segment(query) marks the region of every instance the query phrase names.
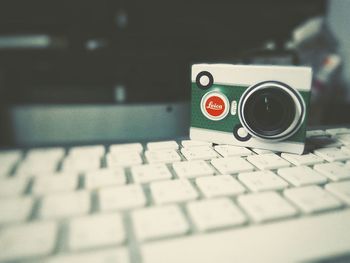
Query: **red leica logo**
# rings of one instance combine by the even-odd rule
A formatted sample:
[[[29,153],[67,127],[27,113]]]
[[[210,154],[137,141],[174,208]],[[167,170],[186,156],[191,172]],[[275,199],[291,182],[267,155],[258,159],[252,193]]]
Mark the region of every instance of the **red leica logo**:
[[[211,116],[216,117],[220,116],[223,114],[224,114],[226,107],[225,103],[223,99],[219,97],[214,95],[207,98],[207,99],[205,102],[205,109],[207,113]]]

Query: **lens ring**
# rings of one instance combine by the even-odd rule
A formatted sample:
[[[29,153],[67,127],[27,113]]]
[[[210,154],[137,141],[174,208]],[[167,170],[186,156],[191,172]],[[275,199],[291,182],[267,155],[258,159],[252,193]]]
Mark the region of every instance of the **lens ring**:
[[[239,117],[242,124],[247,130],[250,133],[254,136],[264,140],[273,141],[277,141],[284,140],[293,135],[300,127],[305,117],[305,104],[299,92],[287,85],[283,83],[275,81],[267,81],[256,84],[250,87],[243,93],[239,102],[238,111]],[[249,118],[252,116],[246,116],[247,112],[252,112],[252,110],[247,110],[247,107],[252,107],[248,105],[251,98],[258,92],[262,93],[268,89],[273,90],[279,90],[274,96],[277,98],[284,98],[282,103],[280,103],[282,108],[287,112],[285,117],[287,120],[282,119],[283,123],[280,123],[281,127],[274,132],[269,133],[263,130],[265,129],[257,129],[257,124],[252,125],[251,119],[256,119],[256,115],[254,118]],[[292,102],[294,103],[294,111],[293,107],[289,107],[289,114],[287,104]],[[291,118],[291,110],[292,112],[293,118]],[[277,94],[285,94],[283,95],[276,95]]]

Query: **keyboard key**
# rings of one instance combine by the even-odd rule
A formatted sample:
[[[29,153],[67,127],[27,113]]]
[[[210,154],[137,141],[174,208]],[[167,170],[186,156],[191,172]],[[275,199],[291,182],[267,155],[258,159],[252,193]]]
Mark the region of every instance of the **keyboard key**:
[[[92,251],[73,254],[58,255],[48,259],[48,260],[44,262],[50,263],[77,263],[75,262],[84,263],[82,262],[91,263],[129,263],[129,256],[127,250],[124,248],[114,248],[110,249],[96,250]]]
[[[65,153],[65,149],[61,147],[57,147],[53,148],[40,148],[32,149],[26,153],[26,159],[33,160],[31,159],[41,160],[39,159],[44,160],[53,159],[57,161],[58,161],[64,157]]]
[[[7,151],[0,151],[0,177],[4,177],[11,173],[16,163],[21,159],[22,155],[23,154],[19,151],[15,150],[9,150]]]
[[[31,197],[19,197],[15,198],[4,198],[0,199],[0,224],[9,223],[15,223],[27,220],[31,213],[34,201]]]
[[[171,180],[151,183],[150,188],[155,204],[163,204],[177,202],[181,202],[196,199],[198,195],[197,191],[193,187],[188,180],[184,179],[179,179],[175,180]]]
[[[254,166],[242,158],[238,157],[228,157],[226,158],[219,158],[213,159],[212,158],[211,163],[220,173],[225,174],[234,174],[242,172],[252,171],[254,170]]]
[[[255,153],[260,155],[265,154],[274,154],[275,152],[273,151],[264,149],[252,148],[252,151],[255,152]]]
[[[297,166],[306,165],[306,166],[315,164],[322,163],[324,160],[320,157],[311,153],[306,154],[302,155],[286,153],[282,153],[281,156],[283,158]]]
[[[314,151],[315,154],[326,160],[330,162],[341,161],[350,160],[350,153],[343,151],[337,148],[325,148],[323,149],[319,149]]]
[[[189,231],[189,226],[184,216],[178,207],[174,205],[170,205],[166,206],[163,206],[147,208],[142,209],[132,212],[132,218],[136,235],[139,240],[143,240],[152,239],[184,234]]]
[[[143,163],[143,161],[140,154],[137,152],[130,151],[130,152],[113,153],[109,153],[107,156],[107,164],[109,168],[122,167],[130,166],[134,165],[138,165]]]
[[[327,184],[325,187],[326,190],[330,192],[337,197],[349,205],[350,205],[350,181],[343,181],[345,182],[331,183]]]
[[[348,128],[333,128],[331,129],[326,129],[326,131],[327,133],[332,135],[345,134],[350,133],[350,129]]]
[[[109,186],[122,185],[126,183],[126,178],[125,174],[124,169],[119,167],[120,168],[108,169],[102,169],[86,173],[85,178],[85,188],[88,189],[96,189]]]
[[[53,194],[45,196],[42,201],[40,213],[40,217],[44,219],[53,218],[60,218],[73,216],[85,214],[89,212],[90,208],[90,197],[88,192],[82,191],[76,191],[78,192],[67,193]]]
[[[0,197],[18,196],[19,195],[23,194],[26,189],[27,186],[29,181],[28,178],[11,177],[7,177],[9,178],[0,179]]]
[[[324,136],[329,134],[323,130],[309,130],[311,131],[306,131],[306,137],[311,137]]]
[[[274,192],[262,192],[264,193],[259,193],[239,196],[237,200],[240,206],[251,216],[254,221],[259,222],[289,217],[296,215],[297,213],[296,209],[292,206],[285,200],[281,196]]]
[[[296,188],[288,189],[284,191],[284,196],[298,206],[303,212],[307,213],[311,213],[324,211],[332,209],[338,208],[343,204],[334,197],[330,194],[318,186],[306,186],[308,187]]]
[[[91,215],[72,219],[69,223],[69,232],[68,245],[71,250],[89,249],[93,248],[119,244],[125,241],[126,237],[123,224],[121,214],[99,214],[97,215]]]
[[[181,152],[187,160],[191,161],[192,160],[208,160],[214,158],[219,157],[218,153],[215,151],[210,147],[204,146],[199,147],[183,148],[182,147]]]
[[[55,173],[56,172],[58,167],[59,161],[58,159],[53,159],[49,158],[45,160],[43,157],[43,159],[39,158],[38,159],[30,158],[29,159],[25,158],[16,169],[16,174],[18,174],[30,176],[34,176],[38,175]]]
[[[244,147],[235,146],[229,145],[216,145],[214,148],[218,153],[224,157],[244,156],[252,155],[253,153],[248,149]]]
[[[248,161],[260,169],[264,170],[265,169],[276,169],[290,166],[290,163],[275,154],[264,154],[260,155],[256,155],[248,156],[247,159]]]
[[[32,190],[33,194],[39,195],[52,194],[50,193],[66,192],[73,191],[77,188],[78,184],[78,175],[73,173],[74,174],[68,173],[58,173],[52,175],[36,177],[34,181],[33,189]]]
[[[255,172],[243,173],[238,175],[238,179],[252,191],[255,192],[271,190],[280,190],[286,188],[289,184],[283,180],[271,171],[257,171]]]
[[[126,186],[111,187],[100,189],[98,193],[100,207],[101,211],[111,211],[116,210],[131,209],[137,207],[145,206],[147,201],[141,186],[139,185],[124,185]]]
[[[4,228],[0,233],[0,261],[7,261],[26,258],[30,257],[41,256],[45,256],[49,254],[54,250],[57,233],[57,225],[52,222],[40,222],[36,223],[31,223],[24,225],[18,225],[10,227]]]
[[[350,179],[350,166],[345,165],[339,162],[332,162],[334,163],[329,163],[314,165],[314,169],[320,173],[326,176],[333,181],[338,181],[348,179]]]
[[[143,147],[141,143],[129,143],[127,144],[117,144],[111,145],[109,149],[110,153],[116,153],[133,152],[141,153],[143,151]]]
[[[246,189],[235,179],[232,176],[228,175],[219,175],[215,176],[211,176],[196,178],[196,184],[204,195],[205,196],[209,198],[213,197],[222,196],[233,195],[237,195],[245,192]]]
[[[187,209],[192,220],[199,231],[203,231],[232,226],[240,225],[246,222],[246,218],[240,210],[234,205],[230,199],[226,198],[218,198],[220,199],[203,200],[199,201],[191,202],[187,204]]]
[[[145,152],[145,155],[149,163],[168,163],[177,161],[181,161],[181,158],[178,153],[174,150],[153,150],[151,151],[149,150]]]
[[[350,145],[350,134],[340,134],[342,135],[338,135],[337,134],[336,139],[340,141],[344,144],[346,145]]]
[[[145,165],[135,166],[131,168],[131,172],[135,183],[146,183],[157,180],[162,180],[169,179],[173,176],[172,175],[168,169],[165,164],[147,164]]]
[[[297,167],[293,167],[280,169],[277,172],[281,177],[295,186],[302,186],[314,184],[319,184],[326,183],[327,179],[314,170],[309,167],[305,166],[301,166]]]
[[[87,156],[93,156],[97,158],[101,158],[105,153],[105,147],[102,145],[94,145],[90,146],[82,146],[72,147],[69,152],[69,155],[73,157],[83,158]]]
[[[158,142],[151,142],[147,143],[147,149],[150,150],[170,149],[176,150],[180,147],[179,146],[175,141],[162,141]]]
[[[210,166],[204,161],[200,160],[202,161],[197,161],[179,162],[173,163],[173,167],[177,175],[181,178],[191,178],[201,176],[213,175],[215,173],[214,169]]]
[[[207,146],[211,147],[212,145],[212,143],[204,141],[192,140],[182,140],[181,144],[182,144],[183,147],[194,147],[203,146]]]
[[[86,155],[88,156],[80,157],[76,157],[68,156],[64,161],[62,167],[62,171],[65,172],[72,172],[77,173],[91,171],[95,170],[100,169],[101,165],[101,161],[100,157],[93,155]]]

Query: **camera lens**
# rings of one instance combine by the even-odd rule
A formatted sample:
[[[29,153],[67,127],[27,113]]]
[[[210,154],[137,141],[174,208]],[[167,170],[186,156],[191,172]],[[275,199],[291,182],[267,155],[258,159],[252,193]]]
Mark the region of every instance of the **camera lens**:
[[[280,83],[269,82],[267,83],[261,83],[249,88],[241,97],[239,108],[240,119],[242,124],[249,132],[257,137],[264,139],[271,139],[278,140],[285,139],[292,135],[299,128],[303,114],[303,106],[302,99],[296,90]]]

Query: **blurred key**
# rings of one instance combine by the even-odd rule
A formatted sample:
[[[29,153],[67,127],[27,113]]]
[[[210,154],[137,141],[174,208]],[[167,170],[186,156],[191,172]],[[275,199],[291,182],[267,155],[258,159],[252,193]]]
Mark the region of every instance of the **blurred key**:
[[[173,163],[173,167],[177,175],[181,178],[191,178],[201,176],[211,175],[215,173],[214,169],[206,163],[207,162],[200,160],[202,161],[197,161],[179,162]]]
[[[340,134],[342,135],[337,135],[335,138],[340,141],[344,144],[346,145],[350,145],[350,134]]]
[[[3,229],[0,233],[0,261],[6,261],[21,259],[29,257],[45,256],[53,252],[55,245],[57,233],[57,225],[52,222],[43,221],[45,222],[28,223],[30,224],[11,226]]]
[[[309,167],[305,166],[297,166],[299,167],[294,167],[279,169],[277,172],[281,177],[295,186],[302,186],[314,184],[319,184],[326,183],[327,181],[326,177],[325,177],[321,175],[317,172]]]
[[[211,163],[220,173],[225,174],[234,174],[242,172],[252,171],[254,170],[254,166],[242,158],[238,157],[228,157],[226,158],[219,158],[213,159],[212,158]]]
[[[125,169],[118,167],[120,168],[108,169],[102,169],[94,171],[88,172],[85,175],[85,188],[88,189],[96,189],[104,187],[118,185],[122,185],[126,183],[126,176],[124,170]]]
[[[139,185],[127,185],[123,186],[103,188],[98,191],[99,204],[101,211],[111,211],[127,209],[131,209],[137,207],[145,206],[147,201],[141,186]]]
[[[138,165],[143,163],[140,153],[139,153],[135,151],[130,151],[126,152],[119,152],[109,153],[107,156],[107,164],[109,168],[122,167],[130,166],[134,165]]]
[[[276,169],[290,166],[290,163],[275,154],[265,154],[261,155],[252,155],[247,157],[247,160],[254,165],[260,169]]]
[[[28,178],[12,177],[7,177],[9,178],[1,179],[0,180],[0,197],[18,196],[24,193],[24,191],[25,191],[29,181]]]
[[[238,181],[231,176],[229,175],[218,175],[216,176],[208,176],[204,177],[196,178],[196,184],[204,195],[209,198],[211,197],[231,195],[237,195],[245,192],[246,190]]]
[[[261,191],[274,190],[278,190],[286,188],[289,184],[283,180],[271,171],[255,171],[257,172],[242,173],[238,175],[238,179],[252,191],[257,192]]]
[[[231,200],[227,198],[220,198],[218,199],[210,199],[198,201],[191,202],[187,204],[187,209],[191,218],[198,230],[203,231],[215,229],[232,226],[243,224],[247,220],[243,213],[239,210],[237,206],[233,204]]]
[[[168,163],[177,161],[181,161],[181,157],[179,155],[175,150],[147,150],[145,153],[146,158],[149,163]]]
[[[322,163],[324,160],[320,157],[311,153],[301,155],[295,154],[286,153],[282,153],[281,156],[281,157],[294,164],[295,165],[300,165],[298,166],[305,165],[313,165],[318,163]]]
[[[306,131],[306,137],[311,137],[324,136],[328,134],[326,131],[322,130],[309,130],[311,131]]]
[[[40,211],[40,217],[44,219],[59,218],[69,217],[88,213],[90,209],[90,196],[88,192],[84,191],[78,191],[76,192],[64,193],[47,195],[43,198]]]
[[[125,144],[117,144],[111,145],[109,149],[110,153],[122,153],[131,151],[134,152],[140,153],[143,151],[143,147],[141,143],[129,143]]]
[[[61,147],[56,147],[54,148],[35,148],[28,151],[26,155],[26,159],[45,159],[43,160],[52,159],[59,160],[63,158],[65,154],[65,149]]]
[[[334,128],[330,129],[326,129],[326,132],[329,134],[334,135],[341,134],[345,134],[350,133],[350,129],[348,128]]]
[[[188,180],[182,179],[178,179],[176,180],[171,180],[151,183],[150,188],[153,198],[156,204],[163,204],[177,202],[181,202],[196,199],[198,195],[197,191],[193,187]]]
[[[345,182],[330,183],[325,186],[325,189],[330,192],[338,198],[340,199],[349,205],[350,205],[350,181],[343,181]]]
[[[252,151],[256,153],[257,154],[261,155],[262,154],[274,154],[275,152],[273,151],[264,149],[252,148]]]
[[[323,211],[338,208],[342,205],[340,201],[324,190],[318,186],[306,186],[308,187],[296,188],[288,189],[284,191],[284,196],[298,206],[303,212],[307,213],[311,213]]]
[[[315,154],[321,157],[330,162],[341,161],[350,160],[350,153],[349,153],[337,148],[325,148],[323,149],[319,149],[314,151]]]
[[[94,156],[98,158],[100,158],[104,155],[105,151],[105,147],[102,145],[94,145],[90,146],[82,146],[72,147],[69,151],[69,156],[75,157],[78,158],[83,158],[87,156]]]
[[[175,150],[179,148],[179,145],[174,141],[161,141],[159,142],[151,142],[147,143],[147,149],[150,150],[170,149],[174,149]]]
[[[12,170],[13,169],[15,164],[21,159],[22,155],[21,151],[13,150],[10,150],[6,151],[0,151],[0,177],[4,177],[8,175]]]
[[[259,222],[289,217],[296,215],[297,213],[296,209],[285,200],[281,196],[274,192],[262,192],[264,193],[259,193],[239,196],[237,200],[240,206],[251,216],[254,221]]]
[[[338,181],[348,179],[350,179],[350,166],[347,166],[342,163],[338,162],[332,162],[334,163],[329,163],[314,165],[314,169],[320,173],[326,176],[333,181]]]
[[[145,165],[135,166],[131,168],[131,172],[135,183],[146,183],[157,180],[162,180],[169,179],[173,176],[172,175],[168,169],[165,164],[147,164]]]
[[[78,184],[78,175],[73,173],[58,173],[52,175],[36,177],[34,181],[33,187],[32,190],[33,194],[40,195],[55,193],[62,192],[66,192],[73,191],[77,188]]]
[[[182,144],[183,147],[194,147],[203,146],[207,146],[211,147],[212,145],[212,143],[204,141],[192,140],[182,140],[181,144]]]
[[[15,223],[27,220],[32,210],[34,201],[33,198],[29,197],[18,197],[16,198],[4,198],[0,199],[0,224],[9,223]]]
[[[172,236],[184,234],[189,231],[189,226],[184,216],[181,211],[177,206],[173,205],[166,206],[161,206],[141,209],[137,210],[132,213],[132,218],[136,236],[140,240],[144,240],[153,239]]]
[[[211,147],[206,146],[202,146],[200,147],[183,148],[182,147],[181,152],[187,160],[191,161],[192,160],[207,160],[219,157],[218,153],[211,148]]]
[[[62,171],[67,172],[74,172],[78,173],[82,172],[93,171],[99,169],[101,166],[101,161],[100,157],[93,155],[86,155],[88,156],[80,157],[82,156],[77,157],[69,156],[64,160],[62,167]]]
[[[91,215],[83,217],[73,218],[69,223],[69,232],[68,245],[71,250],[89,249],[93,248],[120,244],[125,241],[126,237],[123,224],[121,214],[98,214],[96,215]]]
[[[213,147],[221,156],[225,157],[242,156],[246,156],[254,154],[248,149],[244,147],[235,146],[229,145],[217,145]]]

